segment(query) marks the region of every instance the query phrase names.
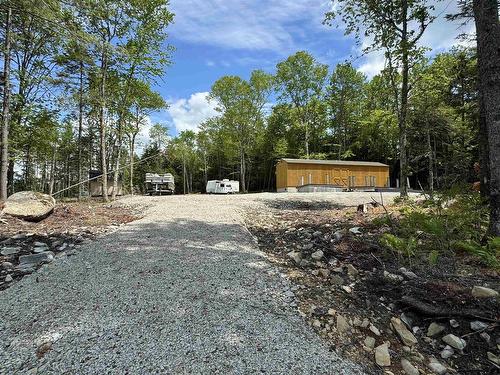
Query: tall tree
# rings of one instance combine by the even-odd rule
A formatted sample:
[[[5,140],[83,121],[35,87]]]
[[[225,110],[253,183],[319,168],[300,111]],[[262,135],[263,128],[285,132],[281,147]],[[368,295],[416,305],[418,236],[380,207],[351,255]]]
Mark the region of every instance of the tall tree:
[[[321,96],[325,80],[328,73],[328,67],[317,62],[314,57],[304,51],[300,51],[289,57],[284,61],[277,64],[276,83],[280,92],[279,98],[283,101],[289,101],[293,106],[297,110],[301,124],[305,131],[305,154],[308,159],[310,154],[309,145],[309,123],[310,117],[307,108],[307,104],[312,100]]]
[[[326,22],[330,22],[339,16],[346,25],[346,33],[352,33],[359,37],[371,37],[373,41],[371,46],[366,51],[384,49],[390,71],[393,75],[401,70],[401,83],[399,87],[399,91],[394,94],[398,96],[399,142],[401,197],[407,197],[408,193],[407,179],[409,171],[409,166],[407,158],[407,121],[410,86],[409,78],[411,69],[420,58],[422,53],[422,48],[417,45],[429,25],[436,18],[432,13],[434,7],[425,0],[390,0],[386,1],[366,0],[332,0],[336,5],[333,11],[326,14]]]
[[[480,106],[484,109],[484,119],[488,138],[490,177],[490,230],[492,235],[500,237],[500,26],[499,9],[500,3],[496,0],[473,0],[473,8],[477,37],[477,54],[478,58]]]
[[[12,10],[9,3],[6,13],[5,30],[4,61],[3,80],[3,97],[2,116],[1,139],[1,158],[0,181],[0,200],[6,201],[8,194],[7,190],[8,178],[8,173],[9,155],[8,151],[9,135],[9,121],[10,113],[9,115],[10,99],[10,63],[11,55],[10,51],[12,15]]]

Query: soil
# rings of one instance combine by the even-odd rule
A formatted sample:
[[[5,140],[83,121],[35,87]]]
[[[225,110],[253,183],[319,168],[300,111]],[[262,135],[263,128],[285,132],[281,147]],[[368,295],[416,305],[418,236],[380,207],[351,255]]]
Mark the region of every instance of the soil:
[[[10,268],[0,267],[0,291],[14,284],[14,282],[6,282],[5,278],[9,275],[16,281],[31,272],[16,269],[20,256],[32,253],[36,242],[46,243],[48,250],[53,251],[57,256],[74,254],[79,245],[94,239],[98,236],[111,230],[116,227],[140,218],[140,213],[129,208],[115,205],[104,204],[96,201],[61,203],[57,204],[52,215],[39,222],[24,221],[4,214],[0,219],[0,249],[8,247],[14,247],[19,249],[18,253],[6,256],[0,255],[0,265],[6,261],[14,265]]]
[[[366,364],[375,373],[404,374],[399,360],[406,358],[423,373],[432,373],[427,366],[432,355],[448,367],[450,373],[469,374],[499,374],[500,367],[487,359],[487,351],[500,356],[499,299],[476,299],[471,294],[472,286],[478,285],[499,289],[500,279],[496,271],[482,267],[477,260],[463,254],[440,258],[437,265],[431,265],[427,259],[401,259],[378,244],[378,237],[391,228],[372,225],[372,221],[385,215],[385,207],[371,207],[367,213],[358,212],[356,207],[339,207],[327,202],[288,202],[269,202],[266,210],[251,211],[247,217],[247,227],[257,239],[260,248],[268,254],[270,259],[286,269],[289,277],[296,285],[295,293],[301,313],[322,336],[329,341],[334,349],[348,357]],[[399,317],[404,313],[403,318],[411,321],[408,327],[418,339],[418,344],[412,349],[403,345],[389,323],[392,317]],[[375,364],[373,351],[363,346],[366,335],[376,338],[376,346],[390,342],[391,366],[383,368]],[[456,349],[454,355],[447,359],[441,358],[440,353],[446,345],[440,338],[450,333],[463,338],[468,343],[462,353]],[[336,330],[336,317],[340,314],[348,319],[352,330],[342,334]],[[438,337],[427,337],[427,328],[432,321],[447,327]],[[488,324],[487,330],[473,332],[469,323],[479,320]],[[298,264],[287,255],[290,251],[301,251],[303,261]],[[362,322],[365,318],[381,332],[380,336],[376,335]],[[314,261],[309,255],[321,249],[325,256],[319,261]],[[403,277],[402,267],[417,274],[416,278]],[[357,226],[361,234],[355,234],[348,230]],[[347,273],[347,265],[353,266],[357,272]],[[397,212],[397,207],[390,207],[391,211]]]

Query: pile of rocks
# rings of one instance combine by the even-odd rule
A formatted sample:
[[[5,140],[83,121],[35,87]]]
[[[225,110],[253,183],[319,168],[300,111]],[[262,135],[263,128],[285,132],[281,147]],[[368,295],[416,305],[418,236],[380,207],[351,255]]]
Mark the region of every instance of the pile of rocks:
[[[19,233],[0,242],[0,290],[8,287],[13,281],[33,272],[44,264],[51,263],[56,257],[66,257],[76,254],[76,250],[80,245],[89,241],[94,235],[89,231],[85,232],[78,234],[57,235],[24,233]]]

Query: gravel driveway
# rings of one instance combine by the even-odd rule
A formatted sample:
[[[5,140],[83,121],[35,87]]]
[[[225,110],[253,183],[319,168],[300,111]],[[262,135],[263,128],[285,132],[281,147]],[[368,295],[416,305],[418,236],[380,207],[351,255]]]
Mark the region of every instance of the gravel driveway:
[[[284,199],[296,200],[327,199],[342,204],[356,204],[370,201],[369,194],[343,195],[339,193],[319,194],[264,194],[242,196],[205,196],[137,197],[121,199],[120,204],[147,207],[144,218],[124,226],[95,242],[85,245],[79,254],[70,258],[56,260],[0,294],[0,374],[151,374],[156,373],[187,374],[247,374],[260,373],[285,374],[359,374],[361,370],[329,349],[291,306],[293,297],[288,282],[277,269],[269,264],[258,250],[251,236],[242,225],[242,211],[248,206],[265,205],[267,200]]]

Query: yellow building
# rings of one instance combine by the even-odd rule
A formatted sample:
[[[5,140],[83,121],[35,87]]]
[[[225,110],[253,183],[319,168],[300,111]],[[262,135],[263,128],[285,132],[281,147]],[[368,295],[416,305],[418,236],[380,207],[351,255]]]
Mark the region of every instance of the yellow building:
[[[280,159],[276,166],[276,183],[278,192],[315,191],[327,191],[330,189],[339,188],[343,189],[352,188],[376,188],[389,187],[389,166],[378,162],[349,161],[333,160],[291,159]]]

